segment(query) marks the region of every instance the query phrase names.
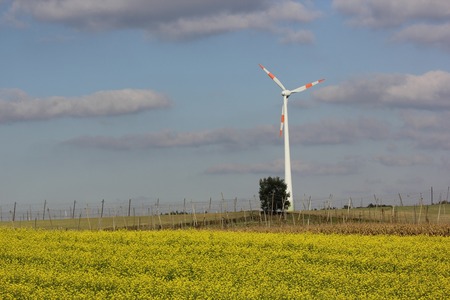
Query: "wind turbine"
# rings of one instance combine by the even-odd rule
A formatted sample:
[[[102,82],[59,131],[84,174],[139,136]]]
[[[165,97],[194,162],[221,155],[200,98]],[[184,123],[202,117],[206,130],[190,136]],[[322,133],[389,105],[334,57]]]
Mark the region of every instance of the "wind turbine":
[[[287,191],[289,194],[288,200],[290,204],[289,203],[288,211],[294,211],[293,195],[292,186],[291,167],[290,154],[289,135],[288,120],[288,116],[287,103],[289,96],[295,93],[301,92],[325,80],[323,79],[318,80],[299,87],[295,89],[291,90],[286,89],[283,84],[279,81],[277,77],[267,70],[263,65],[259,64],[261,68],[282,90],[281,94],[283,97],[283,102],[281,118],[280,133],[280,137],[283,133],[283,126],[284,128],[284,136],[285,158],[285,180],[287,187]]]

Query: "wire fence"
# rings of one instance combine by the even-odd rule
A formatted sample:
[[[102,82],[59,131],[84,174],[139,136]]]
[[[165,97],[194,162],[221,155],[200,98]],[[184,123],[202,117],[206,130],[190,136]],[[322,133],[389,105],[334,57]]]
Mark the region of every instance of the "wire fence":
[[[0,203],[0,221],[27,221],[51,219],[97,218],[110,217],[136,217],[153,215],[176,214],[220,213],[246,211],[260,211],[261,200],[256,196],[246,198],[216,199],[211,198],[205,201],[182,200],[177,202],[169,202],[161,201],[157,198],[153,200],[147,199],[130,199],[122,201],[109,201],[104,199],[97,201],[74,201],[70,203],[61,203],[44,200],[41,204],[7,203]],[[429,205],[448,202],[450,187],[446,189],[435,189],[431,188],[420,192],[377,195],[370,195],[351,197],[336,197],[332,194],[325,196],[305,196],[293,199],[295,211],[327,210],[332,209],[364,207],[400,206]]]

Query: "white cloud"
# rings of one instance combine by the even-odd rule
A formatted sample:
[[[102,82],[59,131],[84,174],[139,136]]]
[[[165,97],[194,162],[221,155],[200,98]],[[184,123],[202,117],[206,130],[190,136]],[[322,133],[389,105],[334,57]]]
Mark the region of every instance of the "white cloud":
[[[450,17],[450,2],[439,0],[398,0],[394,1],[390,0],[333,0],[333,7],[346,16],[350,17],[350,23],[355,25],[364,26],[375,28],[386,27],[394,27],[402,25],[410,21],[423,20],[435,21],[446,20]]]
[[[362,104],[377,107],[386,107],[409,108],[431,110],[450,110],[450,73],[444,71],[434,70],[421,75],[399,74],[380,74],[367,77],[350,80],[338,86],[328,86],[316,91],[313,93],[315,100],[322,102],[348,104]]]
[[[382,74],[377,74],[375,75],[358,78],[354,78],[339,85],[329,85],[312,92],[314,99],[321,102],[345,104],[351,103],[352,104],[370,104],[375,106],[380,104],[382,95],[385,88],[396,83],[398,84],[404,81],[402,75]]]
[[[291,1],[282,1],[263,10],[259,10],[251,12],[236,13],[222,12],[217,14],[216,13],[194,18],[180,18],[172,22],[163,23],[152,31],[161,37],[171,39],[182,39],[200,36],[204,36],[227,32],[249,29],[267,30],[274,32],[286,31],[284,29],[280,29],[275,25],[279,22],[297,22],[301,23],[310,22],[320,15],[316,12],[308,11],[302,4]],[[301,31],[295,39],[295,42],[309,42],[312,40],[311,33],[306,31]],[[294,38],[291,38],[291,42],[294,42]],[[294,35],[291,31],[289,35]]]
[[[134,113],[142,111],[165,108],[170,106],[170,100],[165,96],[150,90],[141,90],[131,89],[100,91],[89,95],[78,97],[61,97],[57,96],[45,98],[32,98],[23,91],[16,89],[4,89],[0,91],[0,123],[21,121],[42,120],[63,117],[90,117],[112,115],[118,115]]]
[[[158,132],[136,135],[126,135],[119,137],[95,136],[84,136],[65,141],[65,144],[73,145],[82,147],[99,148],[114,150],[133,150],[153,148],[173,148],[218,146],[227,149],[232,149],[254,147],[263,144],[277,143],[276,131],[274,127],[268,126],[262,126],[251,129],[243,129],[239,130],[230,128],[224,128],[200,131],[198,132],[176,132],[169,130]]]
[[[29,15],[38,21],[63,24],[77,29],[93,31],[123,29],[140,29],[160,39],[175,40],[182,40],[248,29],[257,30],[262,30],[276,33],[288,23],[293,24],[310,22],[319,17],[321,13],[308,7],[297,1],[289,0],[268,1],[262,0],[250,0],[246,1],[236,0],[223,1],[219,0],[173,0],[169,2],[165,0],[146,1],[142,0],[117,0],[109,1],[107,6],[102,1],[72,0],[49,1],[41,0],[14,0],[3,18],[14,23],[19,23]],[[301,30],[295,37],[292,33],[287,39],[291,42],[310,42],[312,34]]]
[[[445,23],[443,24],[418,24],[407,27],[401,30],[394,35],[393,38],[394,41],[400,41],[409,42],[420,45],[432,45],[441,48],[445,50],[450,51],[450,23]]]
[[[393,28],[398,31],[392,36],[394,41],[410,42],[416,44],[427,46],[440,47],[446,50],[450,50],[449,33],[450,5],[450,1],[434,0],[398,0],[394,1],[390,0],[333,0],[333,7],[349,18],[350,25],[374,28]]]

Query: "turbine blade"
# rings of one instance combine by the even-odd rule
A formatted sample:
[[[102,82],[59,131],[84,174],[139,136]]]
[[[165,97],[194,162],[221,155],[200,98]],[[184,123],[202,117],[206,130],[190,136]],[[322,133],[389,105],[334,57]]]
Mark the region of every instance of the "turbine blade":
[[[301,92],[315,85],[324,81],[324,79],[320,79],[320,80],[312,82],[297,88],[293,90],[291,90],[291,93],[296,93]]]
[[[284,104],[282,107],[281,121],[280,128],[280,136],[282,136],[284,124]]]
[[[283,91],[286,90],[286,89],[283,84],[279,81],[275,75],[274,75],[263,66],[264,65],[259,64],[259,66],[260,66],[262,70],[264,70],[271,79],[280,87]]]

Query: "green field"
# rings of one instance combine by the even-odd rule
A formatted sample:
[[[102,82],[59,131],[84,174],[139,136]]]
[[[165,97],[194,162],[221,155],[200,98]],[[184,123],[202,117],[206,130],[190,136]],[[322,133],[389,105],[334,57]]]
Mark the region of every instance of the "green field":
[[[412,236],[383,235],[288,233],[252,232],[216,230],[102,231],[44,230],[0,228],[0,299],[7,299],[446,299],[450,293],[450,237],[420,235]]]

